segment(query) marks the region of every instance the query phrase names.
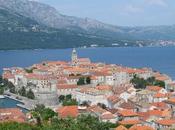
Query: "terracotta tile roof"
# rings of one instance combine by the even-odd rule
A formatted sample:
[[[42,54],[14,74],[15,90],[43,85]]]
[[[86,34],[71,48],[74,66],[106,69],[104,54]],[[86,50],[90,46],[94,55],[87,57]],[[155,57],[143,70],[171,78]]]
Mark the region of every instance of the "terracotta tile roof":
[[[78,61],[81,62],[90,63],[91,62],[89,58],[79,58]]]
[[[170,126],[174,124],[175,124],[175,120],[167,119],[163,119],[165,120],[160,120],[156,121],[156,123],[161,125]]]
[[[65,106],[63,107],[62,107],[57,110],[58,114],[59,117],[64,118],[69,117],[73,117],[74,118],[78,116],[78,106]]]
[[[168,97],[168,95],[161,93],[156,93],[154,96],[154,98],[164,98]]]
[[[155,76],[156,80],[164,81],[170,79],[166,76],[162,75],[160,76],[156,76],[156,78]]]
[[[110,96],[107,98],[109,102],[110,101],[113,105],[114,104],[120,101],[120,99],[117,95],[114,95]]]
[[[118,111],[119,110],[114,108],[113,109],[109,109],[107,110],[113,114],[117,113]]]
[[[66,65],[68,63],[64,61],[47,61],[46,63],[49,65]]]
[[[96,105],[93,105],[89,107],[88,110],[90,112],[99,113],[97,114],[102,114],[108,111],[104,109],[103,109],[100,107]]]
[[[100,85],[95,87],[97,88],[95,89],[101,90],[105,90],[109,91],[112,90],[112,86],[106,85]]]
[[[78,72],[83,73],[88,72],[88,69],[77,67],[74,67],[70,68],[66,68],[64,69],[70,72],[74,72],[72,73],[76,72],[74,73]]]
[[[66,84],[67,82],[67,81],[63,79],[59,79],[58,82],[60,84]]]
[[[162,88],[163,87],[155,86],[147,86],[146,89],[148,89],[148,90],[157,92],[161,90]]]
[[[147,126],[139,126],[135,125],[130,128],[128,129],[131,130],[156,130],[152,128],[153,127]]]
[[[130,102],[126,102],[122,103],[119,107],[125,109],[134,109],[135,107],[134,103]]]
[[[24,122],[25,122],[26,118],[23,112],[18,108],[6,108],[4,109],[0,109],[0,122],[9,121]]]
[[[119,126],[113,130],[129,130],[127,128],[122,125]]]
[[[76,85],[63,84],[58,84],[57,87],[57,89],[75,89],[79,87]]]
[[[150,115],[149,116],[148,112],[138,112],[138,114],[140,118],[141,119],[146,121],[149,117]]]
[[[126,117],[134,116],[138,116],[138,114],[131,110],[122,110],[117,113],[120,115]]]
[[[172,104],[174,104],[175,106],[175,98],[171,98],[167,100],[166,99],[165,103]]]
[[[142,122],[138,120],[126,120],[124,121],[120,121],[118,122],[122,125],[131,125],[140,124]]]
[[[150,116],[163,116],[163,111],[159,110],[149,110],[148,113]]]
[[[138,113],[140,117],[142,117],[143,120],[147,120],[150,116],[165,117],[171,116],[170,115],[170,111],[166,110],[150,110],[146,112],[140,112]]]
[[[97,77],[95,76],[91,76],[91,80],[97,80]]]
[[[155,102],[150,105],[157,107],[158,108],[168,108],[167,104],[163,102]]]
[[[102,119],[115,119],[115,117],[112,113],[108,112],[107,113],[103,113],[100,117]]]

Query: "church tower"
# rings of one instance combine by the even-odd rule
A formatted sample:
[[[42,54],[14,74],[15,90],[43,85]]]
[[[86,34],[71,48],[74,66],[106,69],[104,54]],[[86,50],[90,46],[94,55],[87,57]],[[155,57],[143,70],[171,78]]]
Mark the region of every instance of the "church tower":
[[[76,66],[78,63],[78,58],[77,53],[75,49],[75,47],[72,52],[71,61],[73,66]]]

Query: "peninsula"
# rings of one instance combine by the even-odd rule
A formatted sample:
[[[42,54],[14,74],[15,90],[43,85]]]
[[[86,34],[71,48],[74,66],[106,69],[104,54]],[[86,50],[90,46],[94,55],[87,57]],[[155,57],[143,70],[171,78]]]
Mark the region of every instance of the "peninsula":
[[[24,104],[19,106],[30,110],[26,115],[17,108],[10,108],[0,109],[0,122],[10,121],[9,120],[21,122],[37,122],[36,113],[31,113],[35,110],[40,111],[36,108],[41,108],[42,105],[47,107],[42,110],[52,110],[60,119],[67,119],[70,117],[79,122],[79,117],[83,115],[90,115],[96,118],[101,122],[115,124],[109,126],[116,130],[121,130],[121,128],[128,130],[141,130],[145,128],[148,130],[154,130],[167,128],[171,129],[175,128],[175,82],[168,75],[155,71],[150,68],[132,68],[114,64],[94,63],[88,58],[79,58],[76,50],[73,48],[70,62],[63,61],[44,61],[26,68],[15,67],[9,68],[4,68],[2,78],[6,82],[2,82],[9,85],[8,89],[4,90],[4,94],[10,98],[14,98],[18,97]],[[41,120],[46,119],[42,117]],[[39,116],[42,116],[41,112]]]

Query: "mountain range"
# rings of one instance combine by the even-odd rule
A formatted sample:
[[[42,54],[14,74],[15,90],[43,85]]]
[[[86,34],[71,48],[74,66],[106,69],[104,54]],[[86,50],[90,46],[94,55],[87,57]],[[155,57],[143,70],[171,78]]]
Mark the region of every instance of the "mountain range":
[[[54,8],[48,5],[34,1],[24,0],[0,0],[0,50],[13,49],[34,49],[43,48],[41,49],[50,48],[64,48],[90,46],[141,46],[147,46],[152,45],[153,42],[163,40],[175,40],[175,25],[169,26],[160,26],[138,27],[130,27],[116,26],[108,24],[103,23],[99,21],[88,18],[80,18],[71,16],[67,16],[60,13]]]

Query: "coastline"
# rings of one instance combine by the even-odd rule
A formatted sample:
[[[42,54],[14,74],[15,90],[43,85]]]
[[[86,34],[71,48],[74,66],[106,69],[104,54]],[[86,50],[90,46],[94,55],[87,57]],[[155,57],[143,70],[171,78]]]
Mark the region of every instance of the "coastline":
[[[32,100],[25,97],[23,97],[19,95],[13,94],[9,92],[5,92],[4,96],[8,98],[19,102],[19,103],[15,105],[23,109],[26,109],[28,111],[34,108],[34,107],[37,103],[37,101],[36,100]],[[15,98],[17,97],[20,99]]]
[[[38,48],[28,49],[30,48],[22,49],[5,49],[7,50],[0,49],[0,52],[5,52],[10,51],[14,52],[12,51],[35,51],[50,50],[67,50],[75,48],[78,49],[93,49],[108,48],[156,48],[154,47],[159,48],[174,47],[175,47],[174,45],[170,46],[141,46],[143,47],[137,46],[104,46],[90,47],[76,47],[62,48]]]

